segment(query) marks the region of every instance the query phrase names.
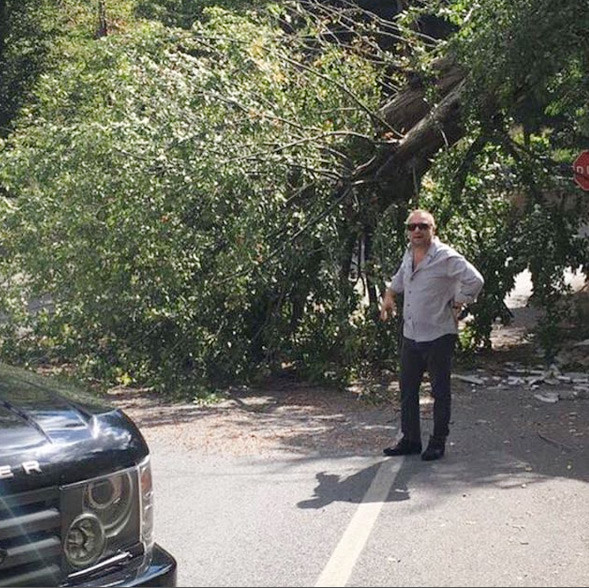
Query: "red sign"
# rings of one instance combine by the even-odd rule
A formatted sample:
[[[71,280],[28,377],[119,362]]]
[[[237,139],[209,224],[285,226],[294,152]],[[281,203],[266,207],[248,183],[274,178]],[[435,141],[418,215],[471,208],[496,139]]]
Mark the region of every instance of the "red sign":
[[[581,153],[573,163],[574,181],[584,190],[589,192],[589,149]]]

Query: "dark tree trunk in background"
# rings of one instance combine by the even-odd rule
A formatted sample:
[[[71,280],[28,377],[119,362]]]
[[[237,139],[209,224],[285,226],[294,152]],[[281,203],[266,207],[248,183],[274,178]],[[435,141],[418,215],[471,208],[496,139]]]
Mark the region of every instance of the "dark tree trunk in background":
[[[6,39],[8,32],[8,15],[7,0],[0,0],[0,127],[5,127],[6,125],[5,105],[7,100],[7,96],[5,96],[5,84],[1,82],[5,76],[5,53]],[[4,135],[5,131],[1,128],[0,129],[0,137]]]
[[[6,33],[7,25],[7,0],[0,0],[0,60],[2,59],[5,42]]]
[[[96,36],[99,38],[107,36],[108,32],[107,22],[106,9],[104,0],[99,0],[98,9],[98,24]]]

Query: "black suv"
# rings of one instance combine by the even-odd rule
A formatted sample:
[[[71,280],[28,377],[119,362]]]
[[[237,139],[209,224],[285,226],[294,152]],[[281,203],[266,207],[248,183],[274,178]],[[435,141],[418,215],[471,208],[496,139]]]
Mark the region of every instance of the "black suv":
[[[176,561],[153,541],[153,493],[148,447],[137,427],[120,411],[100,405],[90,396],[32,373],[0,364],[0,586],[176,586]]]

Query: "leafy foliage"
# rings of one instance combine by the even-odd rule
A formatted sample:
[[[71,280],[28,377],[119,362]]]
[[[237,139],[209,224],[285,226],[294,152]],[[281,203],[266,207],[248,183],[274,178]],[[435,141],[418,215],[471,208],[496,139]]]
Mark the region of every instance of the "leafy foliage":
[[[195,22],[203,20],[207,13],[206,9],[217,7],[227,11],[240,12],[250,11],[256,8],[268,4],[268,0],[161,0],[138,0],[135,10],[139,17],[157,21],[169,26],[173,26],[190,29]]]
[[[24,0],[20,2],[3,1],[0,5],[0,136],[5,136],[9,130],[9,125],[21,106],[30,96],[31,87],[39,75],[48,66],[47,62],[52,42],[55,37],[56,19],[56,12],[51,2],[44,0]]]
[[[3,154],[4,215],[5,275],[13,275],[15,263],[24,277],[13,284],[18,297],[35,298],[50,293],[53,310],[35,317],[33,335],[47,353],[73,357],[98,376],[107,371],[121,382],[140,381],[174,389],[190,380],[242,376],[255,366],[284,360],[277,351],[292,348],[292,358],[302,358],[309,365],[330,355],[347,336],[345,325],[355,299],[350,293],[344,306],[337,287],[338,221],[341,217],[343,196],[332,197],[332,179],[344,178],[355,143],[346,136],[367,130],[370,119],[333,80],[348,79],[368,103],[376,98],[373,70],[352,56],[346,60],[337,46],[307,57],[274,26],[216,8],[207,10],[207,20],[188,33],[146,24],[124,36],[110,37],[82,45],[57,75],[45,78],[37,90],[38,105],[25,114],[30,122],[14,135]],[[310,59],[316,75],[308,75]]]
[[[167,392],[187,389],[208,395],[211,384],[294,364],[312,378],[345,379],[385,364],[395,356],[399,325],[376,321],[379,291],[398,264],[405,242],[403,225],[408,209],[416,204],[434,210],[442,237],[475,261],[487,280],[463,339],[465,346],[488,345],[492,321],[510,319],[503,300],[521,269],[531,269],[537,302],[548,309],[542,340],[549,351],[555,346],[563,268],[589,265],[586,241],[575,237],[586,212],[570,201],[571,184],[561,171],[587,137],[587,14],[575,15],[575,1],[557,7],[542,1],[491,2],[433,1],[417,3],[392,23],[358,10],[349,2],[258,3],[169,0],[105,2],[110,34],[98,36],[96,4],[64,0],[42,16],[51,33],[35,76],[2,89],[15,100],[9,110],[14,130],[0,146],[1,213],[5,222],[0,229],[3,327],[2,352],[5,356],[76,362],[85,373],[109,381],[146,384]],[[376,181],[359,173],[385,149],[394,150],[398,132],[388,127],[379,107],[406,82],[429,85],[423,101],[434,108],[440,93],[435,62],[451,54],[464,71],[463,138],[440,153],[411,200],[386,200]],[[7,37],[3,66],[16,75],[32,41],[25,25],[16,37]],[[447,40],[437,40],[421,30],[428,13],[458,31]],[[16,88],[30,87],[33,98],[18,103]],[[31,313],[29,304],[45,300],[44,309]]]

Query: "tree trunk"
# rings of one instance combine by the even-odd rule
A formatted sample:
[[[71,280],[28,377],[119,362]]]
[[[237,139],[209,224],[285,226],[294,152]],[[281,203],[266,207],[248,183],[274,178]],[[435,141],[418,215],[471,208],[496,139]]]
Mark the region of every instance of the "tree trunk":
[[[425,89],[422,85],[408,87],[382,108],[380,115],[392,128],[381,132],[390,140],[370,164],[362,167],[356,178],[375,181],[378,187],[378,207],[381,212],[396,202],[407,203],[418,194],[422,177],[430,168],[435,155],[441,148],[449,148],[465,135],[461,123],[461,99],[464,87],[464,71],[449,59],[439,61],[437,69],[441,75],[436,85],[441,100],[433,106],[427,103],[425,96]],[[396,139],[397,134],[402,136]]]
[[[98,25],[97,30],[96,37],[99,38],[107,36],[108,32],[106,12],[105,1],[103,0],[99,0],[98,7]]]
[[[5,40],[7,32],[7,4],[6,0],[0,0],[0,62],[3,57],[3,51],[5,44]]]

